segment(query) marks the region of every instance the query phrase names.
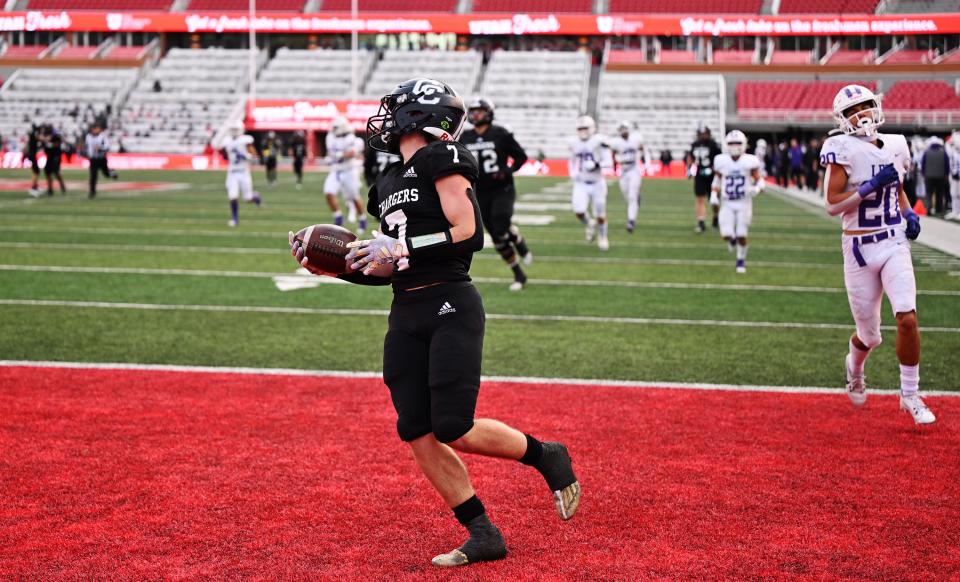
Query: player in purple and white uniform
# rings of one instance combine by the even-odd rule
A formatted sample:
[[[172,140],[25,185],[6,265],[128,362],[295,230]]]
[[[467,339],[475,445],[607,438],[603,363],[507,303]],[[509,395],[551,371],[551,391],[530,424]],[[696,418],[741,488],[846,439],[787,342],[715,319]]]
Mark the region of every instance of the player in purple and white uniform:
[[[256,155],[253,145],[253,137],[244,133],[244,126],[242,122],[237,122],[230,127],[230,136],[223,144],[222,152],[228,163],[225,185],[226,185],[231,211],[231,218],[227,225],[233,227],[237,226],[239,208],[238,201],[241,195],[245,201],[254,203],[259,207],[262,203],[258,192],[254,190],[249,165]]]
[[[596,236],[599,250],[606,252],[609,248],[606,214],[607,187],[603,174],[603,169],[611,166],[610,150],[605,137],[596,133],[596,124],[591,116],[580,116],[577,121],[577,136],[569,139],[570,155],[568,162],[569,175],[573,181],[572,208],[576,216],[585,226],[585,239],[591,242]],[[588,210],[592,211],[592,217],[588,214]]]
[[[897,324],[896,351],[900,364],[901,391],[900,408],[910,413],[916,424],[931,424],[936,418],[919,396],[920,337],[916,311],[916,285],[908,240],[914,240],[920,235],[920,220],[916,213],[911,210],[902,186],[905,170],[910,161],[910,153],[904,135],[878,133],[877,129],[884,121],[879,98],[868,89],[858,85],[849,85],[840,90],[834,100],[833,111],[838,130],[824,142],[819,163],[826,169],[826,209],[830,215],[842,215],[845,286],[857,329],[850,339],[845,364],[848,396],[856,407],[866,402],[864,364],[871,350],[881,343],[881,298],[885,292],[894,312]]]
[[[352,223],[359,219],[357,234],[363,234],[367,227],[366,216],[360,194],[360,187],[357,164],[363,149],[362,141],[354,133],[349,121],[343,117],[337,117],[332,123],[331,128],[326,137],[327,156],[330,161],[330,171],[324,183],[324,190],[328,204],[334,216],[334,223],[339,226],[343,226],[343,216],[340,210],[337,196],[342,193],[348,212],[348,221]]]
[[[747,254],[747,236],[752,217],[752,199],[763,190],[764,183],[761,174],[762,163],[755,155],[745,153],[747,142],[745,134],[737,129],[726,134],[725,143],[728,152],[716,156],[713,162],[715,177],[710,202],[715,209],[719,205],[718,219],[721,236],[726,240],[731,251],[736,251],[736,273],[746,273],[745,261]]]

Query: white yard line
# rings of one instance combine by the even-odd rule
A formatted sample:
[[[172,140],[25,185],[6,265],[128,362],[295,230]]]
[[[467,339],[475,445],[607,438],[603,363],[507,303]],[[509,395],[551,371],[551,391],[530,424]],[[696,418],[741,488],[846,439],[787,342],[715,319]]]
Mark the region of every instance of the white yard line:
[[[311,370],[282,368],[259,368],[148,364],[67,362],[49,361],[0,360],[0,367],[17,367],[71,369],[149,371],[155,372],[254,375],[335,378],[381,379],[382,373],[366,371]],[[560,378],[517,376],[494,376],[484,375],[481,380],[489,382],[518,383],[554,387],[615,387],[639,389],[671,389],[717,391],[783,393],[838,395],[844,393],[844,388],[803,386],[771,386],[701,383],[689,383],[600,379]],[[925,391],[924,396],[959,397],[960,392],[946,391]],[[890,395],[897,394],[897,390],[870,389],[872,392]]]
[[[243,313],[260,313],[310,315],[352,315],[386,317],[390,311],[379,309],[353,309],[215,305],[135,303],[84,301],[10,299],[0,299],[0,305],[47,307],[63,307],[163,311],[224,312]],[[667,325],[748,328],[851,330],[852,324],[804,322],[789,322],[702,320],[671,318],[643,318],[596,316],[502,314],[488,313],[485,318],[492,320],[543,322],[600,323],[634,325]],[[921,331],[932,333],[960,333],[960,327],[920,327]],[[896,330],[895,326],[881,326],[885,330]]]
[[[632,281],[577,279],[547,279],[531,278],[529,285],[589,287],[708,290],[734,291],[738,292],[751,291],[832,294],[845,294],[845,288],[783,285],[753,285]],[[115,267],[94,267],[0,264],[0,271],[105,274],[153,275],[160,276],[183,276],[237,278],[260,278],[293,277],[298,275],[291,273],[249,271],[137,268]],[[513,282],[513,278],[483,277],[473,277],[474,282],[494,284],[508,284]],[[946,290],[918,290],[918,295],[941,296],[960,296],[960,291]],[[322,281],[324,278],[310,277]]]

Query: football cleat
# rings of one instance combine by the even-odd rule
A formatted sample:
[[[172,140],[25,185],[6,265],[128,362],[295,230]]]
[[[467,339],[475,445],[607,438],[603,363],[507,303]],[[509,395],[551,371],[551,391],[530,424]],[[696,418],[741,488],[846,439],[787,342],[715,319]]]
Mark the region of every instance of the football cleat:
[[[525,266],[530,266],[533,262],[534,257],[532,252],[528,251],[525,255],[522,256],[522,260]]]
[[[507,551],[503,537],[500,531],[489,519],[485,514],[472,520],[466,526],[471,536],[462,546],[447,553],[436,556],[432,559],[432,565],[439,567],[457,567],[479,562],[505,559]]]
[[[855,375],[851,372],[850,361],[850,354],[848,353],[845,360],[845,369],[847,382],[846,387],[847,394],[854,406],[860,407],[864,405],[867,398],[867,394],[865,378],[863,374]]]
[[[746,273],[745,261],[742,259],[738,259],[736,262],[736,273],[741,274]]]
[[[523,290],[524,284],[524,283],[520,281],[515,281],[509,285],[509,290],[514,292]]]
[[[543,476],[551,490],[557,512],[562,520],[569,520],[574,516],[579,506],[581,495],[581,488],[572,468],[572,462],[567,449],[563,444],[556,442],[543,442],[543,456],[536,467]]]
[[[228,223],[228,226],[232,227],[236,227],[238,224],[239,223],[235,220],[231,219]]]
[[[587,242],[591,242],[594,240],[596,233],[596,224],[594,219],[590,218],[587,223],[585,227],[585,239]]]
[[[917,393],[908,396],[900,394],[900,409],[910,413],[916,425],[920,425],[931,424],[935,422],[936,418]]]
[[[631,234],[634,232],[636,224],[634,220],[629,220],[627,223],[626,227],[626,231]]]
[[[601,235],[598,239],[598,248],[602,251],[608,251],[610,247],[608,239],[606,235]]]

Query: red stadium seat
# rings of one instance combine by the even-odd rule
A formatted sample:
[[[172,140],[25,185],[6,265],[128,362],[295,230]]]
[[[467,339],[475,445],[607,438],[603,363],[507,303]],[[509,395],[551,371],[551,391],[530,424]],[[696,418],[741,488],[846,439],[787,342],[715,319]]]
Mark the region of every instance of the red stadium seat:
[[[38,58],[42,52],[49,47],[46,45],[26,45],[22,46],[14,45],[10,45],[2,55],[0,55],[0,59],[34,59]]]
[[[780,5],[779,14],[861,14],[874,13],[878,0],[782,0]]]
[[[29,0],[28,8],[32,10],[48,10],[53,9],[76,10],[169,10],[173,0]]]
[[[693,51],[667,50],[662,50],[660,54],[660,64],[693,64],[697,62],[696,57],[696,53]]]
[[[610,50],[607,59],[607,64],[643,64],[647,63],[646,54],[645,52],[637,50]]]
[[[770,64],[775,65],[804,65],[812,63],[812,53],[809,51],[794,51],[778,50],[773,53]]]
[[[930,62],[930,52],[926,50],[901,50],[892,54],[892,55],[882,62],[882,64],[920,64]]]
[[[249,11],[249,4],[248,0],[192,0],[186,10],[195,11]],[[257,11],[303,12],[304,4],[304,0],[258,0],[256,4]]]
[[[50,58],[61,60],[59,59],[69,60],[73,59],[78,60],[82,60],[91,59],[98,48],[97,46],[66,46]]]
[[[826,81],[796,82],[792,81],[776,82],[742,81],[736,85],[736,101],[738,111],[754,109],[767,110],[830,110],[836,93],[847,84],[856,83],[864,86],[872,90],[876,90],[876,84],[856,81]]]
[[[610,0],[609,13],[668,13],[675,14],[708,13],[744,14],[759,14],[763,0],[619,0]]]
[[[888,92],[884,94],[882,103],[885,110],[960,110],[960,97],[952,87],[944,81],[897,81]]]
[[[754,52],[753,50],[742,51],[738,50],[715,50],[713,53],[713,64],[750,64],[753,62]]]
[[[359,11],[384,12],[453,12],[456,7],[456,0],[358,0]],[[351,8],[351,0],[324,0],[319,9],[323,12],[349,12]]]
[[[101,58],[109,60],[118,60],[139,59],[143,58],[146,47],[144,46],[114,46],[105,54]]]
[[[592,13],[592,0],[529,0],[523,3],[522,7],[518,7],[517,3],[512,0],[475,0],[473,6],[473,12],[502,12],[507,13],[519,11],[534,13],[544,12],[559,13]]]
[[[875,60],[875,51],[870,51],[839,50],[831,56],[825,64],[828,65],[850,65],[873,64]]]

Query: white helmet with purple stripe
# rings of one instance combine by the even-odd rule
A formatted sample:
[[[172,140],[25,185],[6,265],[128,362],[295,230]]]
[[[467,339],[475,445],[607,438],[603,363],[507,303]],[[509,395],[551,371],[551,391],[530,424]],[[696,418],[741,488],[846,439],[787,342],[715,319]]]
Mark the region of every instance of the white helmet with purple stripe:
[[[833,115],[840,131],[847,135],[858,135],[868,137],[874,137],[877,133],[877,128],[885,122],[880,102],[880,97],[864,86],[852,84],[844,87],[837,93],[833,103]],[[867,108],[851,111],[856,105],[869,104]]]

